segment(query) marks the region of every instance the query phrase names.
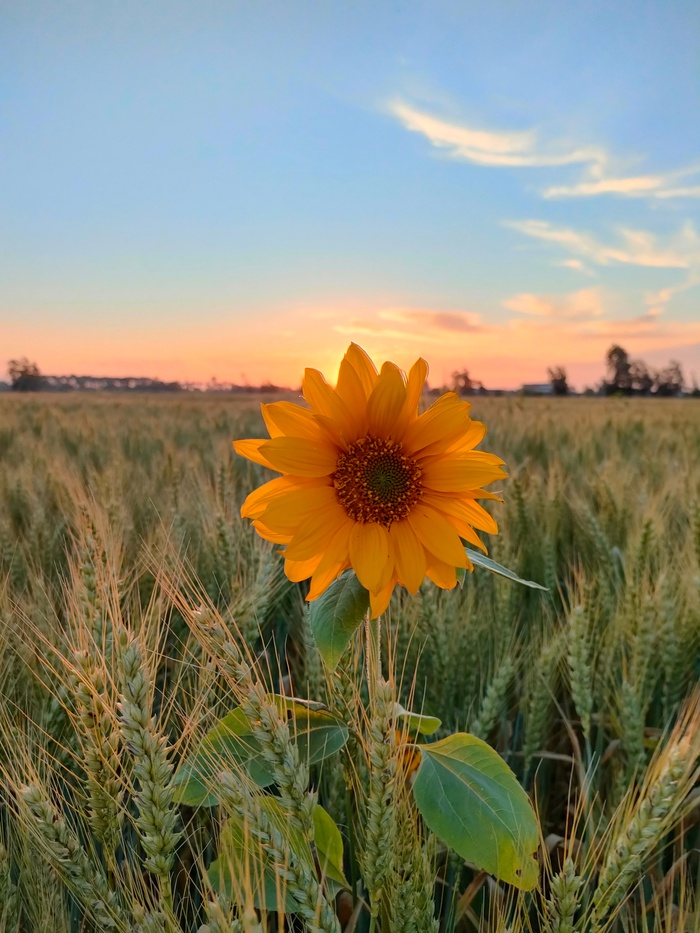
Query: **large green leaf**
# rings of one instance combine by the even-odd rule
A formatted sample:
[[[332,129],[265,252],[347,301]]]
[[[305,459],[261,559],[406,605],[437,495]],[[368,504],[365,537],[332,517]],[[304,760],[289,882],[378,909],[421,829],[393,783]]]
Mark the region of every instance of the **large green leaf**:
[[[249,885],[255,906],[270,911],[281,909],[290,914],[299,910],[293,894],[286,890],[277,866],[260,843],[254,840],[239,815],[233,813],[226,822],[221,834],[218,857],[210,866],[208,876],[213,889],[218,893],[243,900],[235,884]],[[348,885],[343,873],[343,844],[339,829],[328,813],[318,805],[314,812],[314,847],[324,882],[331,898]],[[259,804],[273,825],[288,841],[291,849],[306,867],[309,873],[317,873],[311,848],[299,831],[291,827],[284,810],[277,798],[264,796],[259,799]]]
[[[337,580],[333,582],[319,598],[310,604],[309,613],[309,622],[315,643],[325,662],[332,670],[336,667],[344,651],[369,609],[369,593],[361,584],[353,571],[346,571]]]
[[[458,733],[433,744],[417,746],[423,757],[413,786],[416,803],[429,828],[464,859],[474,865],[523,890],[530,890],[537,884],[538,868],[534,855],[539,843],[538,824],[529,799],[512,772],[496,752],[480,739],[464,733]]]
[[[467,555],[474,565],[487,570],[492,573],[502,576],[514,582],[531,588],[548,591],[548,587],[542,585],[533,581],[523,579],[514,572],[504,567],[481,552],[473,550],[469,548],[465,548]],[[465,575],[462,570],[460,583],[464,581]]]
[[[175,802],[191,806],[213,806],[219,802],[215,776],[221,771],[237,766],[243,768],[254,783],[263,788],[275,782],[269,762],[265,759],[260,744],[253,734],[249,720],[239,707],[229,713],[206,735],[197,751],[180,765],[175,777]],[[340,749],[347,742],[348,730],[343,721],[321,705],[273,694],[276,705],[288,722],[291,733],[297,744],[301,760],[311,764],[316,764]]]

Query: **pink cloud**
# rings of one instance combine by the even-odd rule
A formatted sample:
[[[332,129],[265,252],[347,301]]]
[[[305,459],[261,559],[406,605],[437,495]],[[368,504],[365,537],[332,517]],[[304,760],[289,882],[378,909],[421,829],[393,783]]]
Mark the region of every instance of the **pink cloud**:
[[[599,317],[603,312],[601,297],[597,289],[585,289],[566,295],[537,295],[529,293],[521,293],[503,302],[504,307],[522,314],[539,317],[562,318],[573,320],[585,320],[592,317]]]

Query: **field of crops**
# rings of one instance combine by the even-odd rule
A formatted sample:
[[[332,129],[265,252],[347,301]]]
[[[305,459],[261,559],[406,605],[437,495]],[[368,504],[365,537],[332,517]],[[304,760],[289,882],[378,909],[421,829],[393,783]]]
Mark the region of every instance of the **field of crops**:
[[[0,399],[0,751],[0,931],[187,933],[295,930],[394,933],[505,931],[700,931],[700,799],[698,790],[700,641],[700,403],[694,400],[475,398],[474,415],[488,424],[487,448],[506,460],[505,503],[488,502],[501,533],[485,537],[494,560],[549,588],[546,592],[519,586],[477,568],[461,589],[443,591],[426,582],[416,597],[397,591],[381,624],[385,695],[366,698],[364,631],[361,627],[335,671],[326,669],[310,638],[302,584],[287,581],[276,547],[261,540],[238,513],[244,496],[270,475],[232,452],[231,440],[264,434],[257,404],[228,397],[6,396]],[[441,721],[426,743],[458,731],[476,734],[498,751],[533,800],[541,825],[538,886],[521,892],[466,863],[425,826],[409,792],[419,757],[395,712],[396,703]],[[214,768],[193,768],[205,736],[229,713],[249,739],[252,761],[233,743]],[[312,732],[327,729],[328,746],[315,756]],[[319,701],[324,707],[295,707],[280,696]]]

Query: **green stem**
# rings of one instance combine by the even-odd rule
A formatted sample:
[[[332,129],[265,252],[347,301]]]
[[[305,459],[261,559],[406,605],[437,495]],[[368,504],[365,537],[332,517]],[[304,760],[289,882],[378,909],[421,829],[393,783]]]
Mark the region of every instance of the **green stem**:
[[[160,890],[162,902],[166,909],[166,913],[171,917],[174,917],[174,905],[170,880],[169,876],[160,875],[159,880]]]
[[[366,672],[370,704],[370,709],[374,704],[376,693],[376,686],[382,675],[381,666],[381,622],[379,616],[376,620],[371,620],[368,613],[365,619],[366,647]]]
[[[381,624],[380,617],[374,620],[370,619],[369,612],[365,618],[366,650],[366,672],[368,688],[370,716],[374,716],[376,709],[377,688],[382,679],[381,658]],[[371,891],[370,902],[370,925],[368,933],[375,933],[380,907],[381,899],[377,891]]]
[[[357,884],[358,876],[356,860],[355,841],[354,827],[355,819],[353,808],[353,799],[351,787],[346,784],[345,793],[345,808],[348,838],[348,856],[350,867],[350,879],[353,896],[357,894]]]

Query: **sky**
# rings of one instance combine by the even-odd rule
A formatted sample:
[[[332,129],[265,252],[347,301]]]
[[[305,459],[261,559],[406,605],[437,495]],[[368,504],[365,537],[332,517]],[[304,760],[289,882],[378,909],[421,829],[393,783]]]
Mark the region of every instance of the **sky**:
[[[656,367],[678,358],[689,380],[700,375],[700,6],[695,0],[578,3],[475,0],[294,0],[64,0],[0,0],[0,380],[7,360],[27,355],[47,374],[135,375],[179,380],[298,384],[305,365],[322,369],[333,382],[342,353],[353,340],[377,358],[407,367],[420,355],[429,361],[431,385],[448,384],[452,370],[465,370],[491,388],[547,381],[547,366],[564,365],[574,386],[595,385],[604,375],[604,355],[613,342]]]

